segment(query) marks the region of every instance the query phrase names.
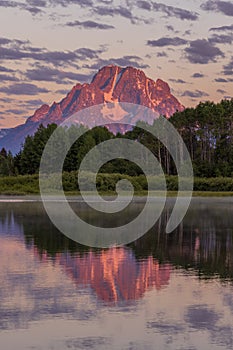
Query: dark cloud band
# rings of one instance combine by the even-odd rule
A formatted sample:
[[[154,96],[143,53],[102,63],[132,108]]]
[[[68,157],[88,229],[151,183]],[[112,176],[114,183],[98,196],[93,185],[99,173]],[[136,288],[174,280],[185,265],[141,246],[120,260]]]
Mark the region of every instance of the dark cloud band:
[[[221,13],[227,16],[233,16],[233,5],[232,1],[224,1],[214,0],[210,0],[205,2],[201,5],[201,8],[206,11],[220,12]]]
[[[67,21],[66,26],[74,27],[78,27],[86,29],[96,29],[105,30],[114,29],[115,27],[111,25],[106,24],[98,23],[94,21],[79,21],[77,20],[72,22],[68,22]]]
[[[174,46],[180,46],[184,45],[188,43],[187,40],[177,37],[162,37],[162,38],[155,40],[148,40],[147,43],[148,46],[157,47]]]
[[[186,57],[190,63],[199,64],[207,64],[210,62],[216,62],[217,57],[224,57],[224,53],[217,47],[212,43],[209,41],[205,39],[199,39],[197,40],[191,41],[189,47],[185,48]]]
[[[41,88],[36,86],[36,85],[28,83],[20,83],[16,84],[13,84],[7,87],[2,87],[0,88],[0,92],[3,92],[8,94],[19,95],[27,95],[32,96],[36,95],[40,93],[47,93],[50,91],[45,88]]]

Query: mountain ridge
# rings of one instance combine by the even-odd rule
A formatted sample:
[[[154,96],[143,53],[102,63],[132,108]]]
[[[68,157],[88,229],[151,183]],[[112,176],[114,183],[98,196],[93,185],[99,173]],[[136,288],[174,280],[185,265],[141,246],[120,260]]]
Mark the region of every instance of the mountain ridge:
[[[138,104],[147,107],[168,118],[177,111],[183,111],[184,107],[171,93],[170,87],[165,81],[158,79],[155,81],[147,77],[143,71],[132,67],[122,67],[113,65],[109,65],[101,68],[93,77],[92,82],[83,84],[77,83],[66,96],[59,102],[55,102],[50,106],[46,103],[36,110],[34,114],[27,119],[25,123],[9,130],[0,139],[0,148],[4,147],[5,149],[10,150],[14,153],[18,152],[26,136],[34,134],[40,124],[47,125],[51,123],[59,124],[75,113],[92,106],[103,104],[121,102]],[[81,120],[79,124],[84,124],[88,127],[93,127],[93,120]]]

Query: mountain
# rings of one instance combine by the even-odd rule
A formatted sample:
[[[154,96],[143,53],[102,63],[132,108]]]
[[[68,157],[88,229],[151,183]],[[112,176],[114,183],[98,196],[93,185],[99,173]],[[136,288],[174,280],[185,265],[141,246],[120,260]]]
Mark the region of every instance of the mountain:
[[[161,264],[157,260],[150,256],[141,262],[138,262],[130,250],[122,248],[113,248],[96,253],[91,251],[84,254],[82,256],[78,255],[72,258],[69,253],[57,253],[54,257],[54,263],[57,267],[60,265],[62,269],[78,288],[90,287],[98,299],[113,306],[121,303],[136,301],[142,298],[147,291],[155,289],[159,291],[163,288],[169,285],[172,266],[169,263]],[[43,262],[49,261],[49,256],[45,250],[43,253]],[[33,252],[35,256],[40,257],[40,252],[34,247]]]
[[[123,68],[118,66],[110,65],[112,66],[106,66],[99,70],[92,80],[90,84],[79,84],[75,85],[65,98],[58,103],[54,102],[51,106],[44,104],[32,116],[28,118],[25,124],[18,126],[14,128],[0,131],[0,150],[3,146],[6,150],[11,150],[14,154],[18,152],[26,136],[34,134],[40,124],[46,125],[50,123],[54,123],[59,124],[78,111],[83,110],[89,107],[105,103],[123,102],[130,103],[139,104],[150,108],[159,114],[168,117],[178,111],[182,111],[184,107],[171,93],[169,85],[161,79],[154,81],[148,78],[143,71],[132,67]],[[95,126],[95,116],[85,116],[79,122],[89,127]],[[108,116],[104,116],[104,122],[106,123],[111,120]],[[144,121],[152,122],[144,117]]]

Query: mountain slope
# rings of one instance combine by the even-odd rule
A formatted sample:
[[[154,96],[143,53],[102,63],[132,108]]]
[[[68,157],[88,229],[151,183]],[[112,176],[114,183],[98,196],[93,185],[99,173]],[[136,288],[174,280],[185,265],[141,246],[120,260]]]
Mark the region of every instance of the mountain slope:
[[[63,121],[75,113],[86,108],[100,104],[111,102],[125,102],[139,104],[151,108],[160,115],[168,117],[177,111],[181,111],[185,108],[179,102],[171,93],[169,85],[165,82],[159,79],[157,81],[147,78],[143,71],[130,67],[123,68],[118,66],[106,66],[99,70],[92,80],[91,84],[76,84],[63,100],[58,103],[54,102],[52,106],[44,105],[39,108],[33,115],[27,119],[26,123],[15,128],[8,129],[0,139],[0,149],[4,147],[14,153],[18,152],[26,136],[33,134],[41,123],[45,125],[52,123],[60,124]],[[81,123],[91,128],[95,123],[94,117],[91,119],[80,120]]]

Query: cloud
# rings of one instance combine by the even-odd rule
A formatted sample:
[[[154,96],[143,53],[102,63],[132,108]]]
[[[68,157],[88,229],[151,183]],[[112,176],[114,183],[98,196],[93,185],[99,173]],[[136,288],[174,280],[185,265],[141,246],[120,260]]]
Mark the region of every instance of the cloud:
[[[230,30],[228,31],[233,31],[233,24],[228,26],[214,27],[210,28],[209,32],[210,31],[226,31]]]
[[[62,71],[58,69],[49,68],[49,67],[42,66],[35,69],[29,70],[28,69],[25,75],[27,79],[37,81],[53,81],[60,84],[65,83],[65,80],[68,79],[74,81],[85,82],[89,81],[92,75],[88,74],[77,73]]]
[[[199,39],[190,42],[190,46],[186,48],[185,47],[186,56],[188,60],[190,63],[199,64],[206,64],[210,62],[216,62],[217,57],[224,57],[224,53],[212,43],[205,39]]]
[[[198,20],[199,16],[196,12],[194,12],[180,8],[166,5],[161,3],[158,3],[154,2],[153,5],[153,9],[159,12],[163,12],[164,13],[169,17],[175,17],[179,19],[184,20],[194,21]]]
[[[233,16],[233,3],[229,1],[210,0],[205,2],[201,5],[201,8],[206,11],[220,12],[227,16]]]
[[[233,57],[232,55],[230,62],[227,64],[223,66],[223,74],[226,75],[233,75]]]
[[[187,84],[187,82],[182,79],[170,79],[168,80],[174,83],[181,84]]]
[[[68,51],[55,51],[51,52],[47,51],[49,52],[43,52],[35,54],[32,53],[32,58],[34,58],[38,60],[54,63],[56,64],[56,61],[58,64],[62,63],[72,61],[78,58],[76,54],[74,52]]]
[[[17,77],[5,74],[0,74],[0,82],[7,81],[13,81],[15,82],[20,80],[17,78]]]
[[[215,82],[222,83],[226,83],[229,81],[227,79],[223,78],[217,78],[216,77]]]
[[[0,37],[0,45],[5,45],[11,43],[11,40],[6,38]]]
[[[216,91],[216,92],[222,94],[223,95],[227,93],[225,90],[219,89],[217,90]]]
[[[98,58],[100,54],[106,51],[106,50],[103,46],[101,49],[95,50],[88,48],[80,48],[74,51],[78,58],[81,60],[91,59]]]
[[[138,18],[133,15],[131,11],[127,8],[122,6],[116,7],[112,7],[98,6],[93,8],[93,12],[98,15],[103,16],[108,16],[112,17],[119,16],[129,19],[132,23],[134,23],[139,20]]]
[[[1,59],[4,60],[13,60],[32,59],[40,61],[45,61],[48,63],[58,64],[61,65],[71,61],[73,62],[74,60],[78,59],[78,55],[73,52],[67,51],[68,52],[62,51],[47,51],[42,49],[34,50],[33,48],[29,47],[22,49],[16,47],[16,48],[10,47],[12,48],[1,47],[0,50]]]
[[[28,8],[24,8],[33,15],[42,14],[43,14],[43,11],[40,9],[36,7],[26,7]]]
[[[41,14],[44,12],[38,7],[45,7],[46,5],[45,1],[41,0],[30,0],[25,3],[15,1],[7,0],[1,0],[0,3],[0,7],[9,8],[17,8],[21,10],[24,10],[29,12],[33,15]]]
[[[14,99],[7,97],[3,97],[5,98],[0,98],[0,102],[9,103],[15,102],[14,101]]]
[[[55,93],[59,94],[66,95],[71,91],[69,90],[59,89],[61,90],[56,90]]]
[[[144,62],[141,57],[137,56],[129,55],[128,55],[121,57],[117,58],[101,59],[99,59],[94,63],[90,65],[85,65],[82,67],[95,70],[99,69],[104,66],[109,65],[111,64],[116,65],[123,67],[132,66],[139,69],[145,69],[150,67],[146,64]]]
[[[40,106],[44,104],[44,102],[40,99],[33,99],[35,100],[30,100],[24,101],[24,106],[30,106],[34,108],[37,106]]]
[[[7,113],[8,113],[16,115],[24,115],[28,112],[26,110],[18,109],[9,109],[4,112]]]
[[[203,78],[204,76],[204,74],[200,73],[194,73],[192,76],[192,78]]]
[[[93,1],[91,0],[49,0],[50,4],[54,6],[59,5],[66,7],[70,5],[77,5],[81,7],[88,7],[93,6]]]
[[[162,52],[158,52],[156,56],[159,57],[168,57],[168,56],[164,51]]]
[[[230,35],[224,34],[220,34],[222,35],[216,34],[213,35],[213,36],[208,39],[210,43],[214,43],[227,44],[231,44],[233,41],[233,35],[229,34]]]
[[[174,27],[171,25],[166,25],[167,30],[170,31],[174,32]]]
[[[136,56],[124,56],[120,58],[114,58],[110,59],[110,61],[113,65],[114,64],[125,67],[128,66],[133,66],[136,68],[140,68],[142,69],[149,68],[149,66],[147,64],[143,63],[143,61],[140,57]]]
[[[147,43],[148,46],[157,47],[174,46],[179,46],[187,44],[187,41],[184,39],[177,37],[162,37],[162,38],[155,40],[148,40]]]
[[[186,30],[184,33],[184,35],[186,35],[190,36],[191,34],[191,30]]]
[[[74,27],[78,27],[86,29],[98,29],[103,30],[114,29],[115,27],[111,25],[99,23],[92,21],[84,21],[82,22],[77,20],[73,22],[68,22],[67,21],[66,26]]]
[[[7,87],[2,87],[0,88],[0,92],[6,93],[10,95],[12,94],[15,95],[36,95],[40,93],[47,93],[50,91],[44,88],[40,88],[33,84],[27,83],[16,83],[18,84],[13,84]]]
[[[152,5],[151,2],[145,1],[137,1],[136,5],[137,5],[138,8],[150,11],[152,9]]]
[[[14,1],[8,0],[10,1],[6,0],[1,0],[0,5],[0,7],[11,8],[18,7],[22,6],[22,3]]]
[[[12,40],[5,38],[0,38],[0,44],[2,40],[2,45],[0,48],[0,54],[1,60],[11,60],[13,61],[25,59],[31,59],[37,61],[41,61],[52,64],[56,66],[58,65],[62,66],[69,65],[73,64],[79,60],[83,61],[89,59],[98,58],[100,54],[106,51],[106,47],[102,47],[96,50],[88,48],[80,48],[74,51],[50,51],[44,48],[32,47],[28,41]]]
[[[28,115],[30,112],[31,114],[30,110],[34,111],[40,107],[45,104],[43,100],[39,99],[34,99],[30,100],[23,101],[19,104],[17,104],[17,101],[14,101],[16,105],[17,106],[13,108],[24,109],[27,111],[27,114],[25,112],[25,115]]]
[[[44,8],[42,7],[46,7],[47,3],[45,0],[26,0],[26,2],[31,6],[40,7]]]
[[[0,72],[9,73],[14,72],[14,70],[1,66],[0,67]]]
[[[138,23],[150,24],[154,22],[153,18],[147,19],[149,18],[143,18],[142,16],[138,17],[133,14],[131,10],[132,6],[128,6],[126,7],[122,6],[112,7],[114,6],[109,7],[103,6],[97,6],[92,8],[93,15],[97,15],[103,17],[107,16],[114,17],[119,16],[130,20],[132,24],[140,24]],[[126,2],[129,3],[129,2],[130,1]]]
[[[141,17],[136,17],[132,11],[135,7],[138,13],[138,10],[143,10],[151,12],[160,12],[164,13],[168,17],[174,17],[183,20],[189,20],[194,21],[198,19],[198,14],[194,12],[180,8],[166,5],[160,3],[156,3],[152,1],[145,0],[141,0],[135,1],[129,0],[125,3],[127,3],[127,7],[121,5],[113,6],[113,1],[110,2],[102,1],[105,4],[111,4],[111,6],[97,6],[93,7],[93,12],[100,16],[112,16],[110,17],[120,16],[129,19],[131,23],[136,24],[142,22],[146,24],[153,22],[153,18],[150,19]]]
[[[185,90],[181,96],[184,97],[199,98],[206,97],[210,95],[206,93],[206,92],[198,90],[193,91],[187,90],[186,91]]]

